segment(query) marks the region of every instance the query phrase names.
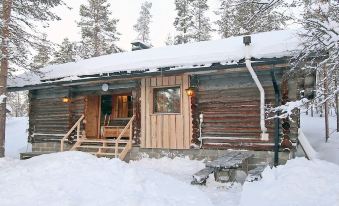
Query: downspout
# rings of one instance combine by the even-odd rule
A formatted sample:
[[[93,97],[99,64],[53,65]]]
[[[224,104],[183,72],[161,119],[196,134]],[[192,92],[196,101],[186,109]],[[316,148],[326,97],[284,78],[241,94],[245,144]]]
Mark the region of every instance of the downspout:
[[[267,129],[265,126],[265,93],[263,88],[251,64],[250,46],[251,40],[251,36],[244,36],[243,38],[243,42],[245,45],[245,60],[246,66],[250,73],[254,81],[260,92],[260,118],[261,136],[261,140],[263,140],[267,141],[268,139]]]
[[[278,116],[280,115],[280,113],[278,109],[276,112],[276,117],[274,120],[275,127],[274,136],[274,165],[275,167],[278,166],[279,162],[279,143],[280,139],[279,134],[280,120]],[[275,69],[273,66],[271,69],[271,76],[275,94],[275,107],[281,106],[280,105],[280,93],[278,84],[276,78],[275,73]]]

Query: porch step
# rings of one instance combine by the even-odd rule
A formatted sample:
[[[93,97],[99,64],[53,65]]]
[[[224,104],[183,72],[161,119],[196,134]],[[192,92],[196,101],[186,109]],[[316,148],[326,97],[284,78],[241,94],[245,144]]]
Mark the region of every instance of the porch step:
[[[116,140],[104,140],[100,139],[96,140],[92,139],[94,140],[88,139],[84,139],[86,140],[81,140],[82,143],[110,143],[115,144],[116,142]],[[119,142],[117,143],[121,144],[125,143],[126,145],[128,142],[128,140],[119,140]]]
[[[99,146],[85,145],[81,145],[76,147],[77,148],[86,148],[101,149],[99,148],[104,149],[114,149],[117,147],[113,146],[109,147],[111,146]],[[118,149],[124,149],[124,147],[118,147]]]

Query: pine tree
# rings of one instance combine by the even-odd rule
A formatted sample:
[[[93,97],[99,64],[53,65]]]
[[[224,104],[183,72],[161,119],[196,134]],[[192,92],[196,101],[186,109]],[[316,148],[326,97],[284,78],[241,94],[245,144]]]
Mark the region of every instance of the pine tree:
[[[165,41],[165,45],[169,46],[170,45],[174,45],[174,40],[171,34],[169,32]]]
[[[117,31],[117,25],[118,19],[110,18],[111,12],[109,11],[110,5],[106,0],[88,0],[88,5],[84,5],[84,4],[80,6],[80,13],[81,19],[78,25],[81,29],[82,41],[82,47],[81,51],[83,58],[88,58],[108,54],[119,52],[120,50],[115,44],[116,41],[119,40],[119,35],[120,35]]]
[[[175,18],[174,25],[179,34],[178,33],[175,37],[175,44],[184,44],[189,42],[192,41],[193,34],[192,33],[192,28],[194,24],[193,21],[193,15],[191,11],[192,0],[175,0],[175,4],[177,13],[177,17]]]
[[[235,1],[227,0],[220,0],[220,7],[215,13],[219,16],[219,20],[215,21],[218,27],[218,31],[224,39],[231,36],[241,35],[282,29],[286,26],[286,22],[292,18],[288,16],[278,10],[288,6],[287,4],[280,0],[268,2],[267,4],[254,1],[246,0],[233,0]]]
[[[52,64],[61,64],[65,63],[72,62],[76,61],[77,56],[76,51],[76,43],[74,42],[70,42],[68,38],[64,38],[64,39],[59,48],[55,53],[54,51],[54,58],[52,62]]]
[[[46,22],[50,20],[55,20],[60,19],[49,9],[62,4],[62,0],[23,0],[19,1],[9,0],[2,0],[0,8],[1,18],[1,52],[0,56],[1,60],[0,81],[0,95],[7,96],[7,76],[9,76],[9,70],[17,67],[28,68],[27,60],[31,50],[37,47],[42,40],[40,36],[41,33],[36,29],[35,23]],[[0,103],[0,157],[4,156],[5,124],[6,126],[6,98]]]
[[[150,11],[152,7],[152,4],[153,3],[145,1],[141,6],[141,10],[139,15],[140,15],[137,21],[137,23],[133,26],[134,30],[138,32],[138,36],[137,39],[143,41],[141,42],[150,43],[150,39],[149,35],[150,33],[150,29],[149,24],[150,26],[152,16],[150,12]]]
[[[210,23],[210,19],[206,16],[206,12],[209,8],[207,4],[207,0],[192,0],[192,8],[191,10],[193,18],[193,24],[192,29],[193,35],[192,39],[196,42],[209,40],[211,37],[210,33],[212,30]]]
[[[41,43],[39,45],[37,49],[37,53],[38,52],[33,58],[33,60],[31,64],[30,65],[32,71],[39,73],[39,69],[40,69],[46,66],[50,61],[52,53],[51,44],[47,41],[46,36],[46,34],[43,34],[43,39]]]

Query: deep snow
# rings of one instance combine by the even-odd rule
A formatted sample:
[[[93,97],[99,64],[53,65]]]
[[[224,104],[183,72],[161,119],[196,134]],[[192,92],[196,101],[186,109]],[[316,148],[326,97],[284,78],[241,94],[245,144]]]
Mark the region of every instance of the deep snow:
[[[203,162],[186,158],[171,158],[151,159],[145,157],[138,161],[133,161],[128,164],[119,160],[110,160],[103,158],[99,159],[86,153],[72,152],[44,155],[23,161],[9,158],[0,158],[0,186],[6,190],[0,190],[0,206],[43,205],[158,205],[214,205],[219,206],[226,205],[235,206],[239,205],[243,206],[248,205],[259,206],[272,205],[297,206],[302,205],[313,206],[334,206],[339,205],[339,166],[323,160],[327,160],[338,163],[339,146],[338,135],[335,131],[335,119],[331,116],[330,125],[332,133],[329,143],[324,143],[323,118],[313,118],[302,115],[302,128],[306,136],[317,151],[321,160],[308,161],[304,157],[288,161],[286,165],[275,168],[266,168],[261,181],[251,183],[247,182],[244,186],[216,183],[211,176],[208,180],[207,186],[194,186],[190,185],[192,174],[204,167]],[[7,136],[6,147],[7,152],[12,151],[13,156],[18,157],[17,153],[24,148],[26,143],[19,137],[17,148],[15,142],[9,143],[15,138],[24,135],[27,127],[27,118],[13,118],[7,120],[7,127],[6,132]]]
[[[239,60],[244,58],[245,52],[242,36],[237,36],[224,39],[177,45],[134,51],[112,54],[64,64],[48,66],[40,70],[43,76],[39,76],[30,72],[23,74],[18,77],[13,79],[9,79],[8,85],[11,87],[21,87],[27,85],[43,84],[42,80],[76,80],[80,78],[78,76],[87,75],[111,73],[125,71],[129,72],[134,71],[141,71],[156,72],[158,68],[182,69],[196,67],[207,67],[214,63],[227,64],[236,64]],[[293,55],[296,51],[300,49],[299,45],[300,41],[296,30],[281,30],[279,31],[274,31],[252,34],[251,55],[256,58],[269,58],[289,56]]]
[[[8,117],[6,120],[6,130],[5,151],[5,156],[8,157],[15,158],[19,158],[19,154],[22,152],[31,151],[31,146],[28,142],[27,144],[27,139],[28,117]]]
[[[7,189],[0,189],[0,204],[3,206],[20,206],[59,205],[66,206],[70,205],[95,206],[119,205],[124,206],[145,205],[143,206],[176,205],[208,206],[212,205],[208,197],[196,187],[190,185],[180,181],[172,177],[150,169],[140,168],[136,165],[128,164],[117,159],[96,158],[95,156],[80,152],[65,152],[52,154],[43,155],[24,161],[5,159],[0,159],[0,186]]]

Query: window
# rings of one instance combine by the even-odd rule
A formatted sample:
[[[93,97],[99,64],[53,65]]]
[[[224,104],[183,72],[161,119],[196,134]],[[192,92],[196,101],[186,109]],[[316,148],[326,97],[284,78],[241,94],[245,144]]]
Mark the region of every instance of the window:
[[[180,87],[170,87],[168,88],[158,88],[154,89],[153,99],[154,113],[180,113]]]

